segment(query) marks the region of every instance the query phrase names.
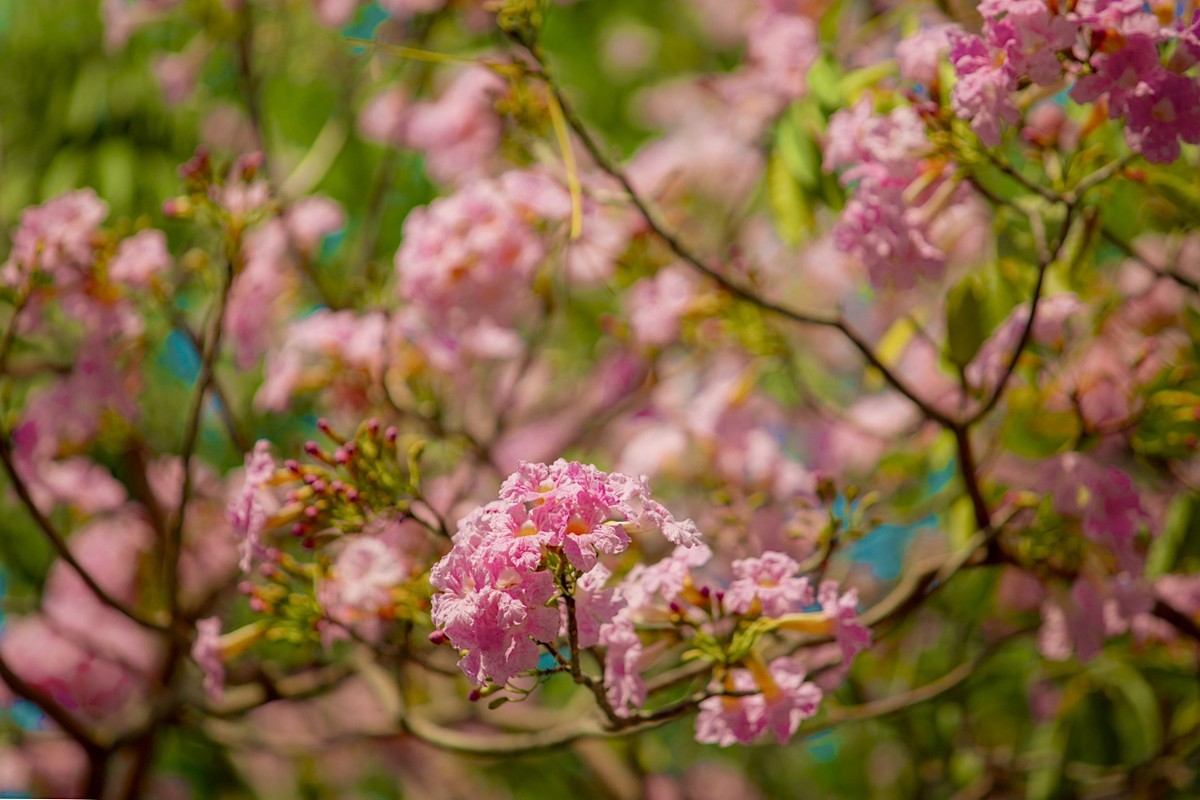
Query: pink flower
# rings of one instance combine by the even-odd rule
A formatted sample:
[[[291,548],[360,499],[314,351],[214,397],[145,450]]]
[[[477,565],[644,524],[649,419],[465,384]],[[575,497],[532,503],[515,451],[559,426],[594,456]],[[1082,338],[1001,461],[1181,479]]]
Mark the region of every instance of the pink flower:
[[[630,291],[627,298],[632,334],[637,341],[648,346],[663,347],[673,342],[679,335],[681,318],[686,314],[693,302],[695,288],[691,273],[681,267],[667,267],[653,276],[641,279]]]
[[[945,267],[945,253],[930,241],[928,227],[918,209],[909,206],[902,187],[882,185],[867,181],[860,185],[845,207],[834,231],[835,243],[840,250],[858,258],[866,268],[873,285],[906,289],[915,286],[918,276],[931,280],[940,277]]]
[[[1038,635],[1039,651],[1049,660],[1066,660],[1073,655],[1083,661],[1091,660],[1101,653],[1106,639],[1126,633],[1136,617],[1149,613],[1154,601],[1153,590],[1143,581],[1136,581],[1125,576],[1104,580],[1082,576],[1074,582],[1068,595],[1047,599],[1042,606],[1043,622]]]
[[[950,33],[956,26],[942,24],[923,29],[899,42],[896,48],[896,56],[901,74],[906,80],[928,87],[938,83],[938,66],[950,47]]]
[[[1004,68],[1014,75],[1027,77],[1036,84],[1047,85],[1054,83],[1063,73],[1063,68],[1058,59],[1059,52],[1066,50],[1074,43],[1078,29],[1078,22],[1073,16],[1054,13],[1044,0],[985,0],[980,5],[980,12],[985,18],[985,36],[993,49],[1004,53]]]
[[[787,101],[798,99],[805,94],[807,87],[807,74],[819,54],[816,27],[811,19],[799,15],[766,12],[758,14],[752,21],[748,29],[747,65],[755,81]]]
[[[1114,52],[1099,52],[1089,60],[1093,71],[1078,78],[1071,91],[1071,98],[1079,103],[1092,103],[1107,93],[1110,118],[1115,118],[1127,114],[1132,99],[1150,89],[1148,83],[1165,71],[1161,64],[1157,45],[1150,36],[1140,35],[1127,38],[1122,47]]]
[[[204,674],[204,689],[209,698],[214,701],[218,701],[222,698],[224,691],[225,670],[221,657],[220,641],[221,621],[217,616],[199,620],[196,624],[197,634],[191,650],[192,657]]]
[[[389,87],[372,98],[361,112],[358,121],[359,129],[365,138],[395,147],[404,147],[407,141],[407,111],[409,107],[409,100],[406,92],[401,87]]]
[[[612,621],[625,604],[615,587],[605,587],[613,574],[602,564],[597,564],[595,568],[583,575],[576,581],[574,595],[579,648],[590,648],[599,643],[601,638],[600,633],[602,627]],[[566,609],[564,603],[563,612],[563,631],[567,628]]]
[[[560,611],[546,605],[556,592],[553,576],[547,571],[531,571],[529,564],[513,559],[501,548],[489,547],[485,536],[467,527],[475,517],[468,517],[460,526],[454,549],[432,569],[431,582],[438,593],[433,596],[431,614],[434,625],[445,633],[454,647],[464,653],[458,665],[475,685],[482,686],[490,680],[502,686],[520,672],[536,668],[539,656],[539,642],[552,642],[560,630]]]
[[[374,613],[391,604],[391,590],[410,576],[413,568],[400,554],[377,538],[357,538],[347,546],[338,557],[333,568],[336,580],[338,598],[343,607],[366,613]]]
[[[952,107],[959,118],[970,120],[971,127],[986,146],[998,146],[1000,142],[1000,123],[1017,124],[1020,115],[1012,102],[1011,96],[1016,87],[1016,78],[1008,68],[995,66],[987,45],[978,36],[959,34],[952,35],[951,58],[959,78],[952,93]]]
[[[275,464],[270,454],[270,442],[264,439],[257,442],[253,451],[246,455],[243,483],[238,495],[227,507],[227,517],[236,532],[241,538],[240,570],[247,572],[261,547],[260,537],[267,520],[267,505],[263,497],[264,487],[274,474]]]
[[[477,181],[456,193],[411,212],[404,223],[404,237],[395,259],[399,279],[398,292],[415,307],[437,337],[456,341],[458,348],[485,355],[489,341],[495,343],[495,334],[534,312],[530,307],[533,277],[546,255],[545,242],[532,225],[536,218],[532,205],[539,199],[537,195],[511,194],[507,190],[519,185],[513,182]]]
[[[1080,519],[1083,534],[1094,542],[1107,545],[1112,549],[1123,569],[1135,574],[1140,572],[1141,559],[1134,549],[1134,541],[1138,532],[1149,520],[1149,516],[1129,475],[1117,467],[1101,464],[1079,452],[1070,452],[1047,464],[1044,474],[1046,485],[1051,488],[1055,512]]]
[[[315,12],[318,19],[323,25],[334,28],[340,27],[346,24],[352,19],[359,4],[359,0],[314,0]]]
[[[173,264],[166,245],[166,236],[160,231],[151,229],[142,231],[121,242],[108,268],[108,276],[114,281],[141,287],[149,286],[155,276],[168,270]]]
[[[1009,316],[983,344],[966,370],[967,379],[978,388],[994,387],[1002,377],[1021,337],[1029,318],[1029,305],[1016,306]],[[1082,313],[1085,307],[1076,295],[1069,292],[1044,298],[1039,302],[1035,322],[1030,334],[1031,343],[1059,348],[1063,346],[1068,330],[1068,322]]]
[[[763,616],[776,617],[794,611],[800,611],[813,602],[814,596],[807,578],[796,576],[800,566],[796,561],[783,553],[768,551],[760,557],[737,560],[732,563],[734,579],[727,588],[724,600],[725,608],[734,613],[743,614],[750,613],[754,604],[758,602]]]
[[[805,680],[806,674],[803,668],[791,658],[782,657],[775,660],[768,666],[756,664],[753,670],[732,669],[725,689],[738,692],[756,691],[760,693],[743,697],[710,697],[701,703],[695,726],[696,741],[725,747],[737,743],[750,744],[765,730],[770,730],[780,744],[785,744],[799,727],[800,722],[815,715],[822,699],[822,692],[816,685]]]
[[[1195,78],[1174,74],[1164,70],[1153,80],[1143,85],[1146,90],[1138,92],[1126,101],[1125,136],[1130,148],[1141,153],[1149,161],[1155,163],[1171,163],[1180,156],[1179,140],[1192,144],[1200,144],[1200,86]]]
[[[618,473],[604,473],[592,466],[560,459],[551,465],[523,463],[501,488],[500,498],[510,502],[535,504],[529,512],[529,520],[535,530],[547,535],[547,546],[561,546],[577,568],[586,572],[595,564],[596,552],[620,552],[628,545],[627,526],[637,529],[658,529],[668,540],[677,545],[694,546],[700,542],[700,532],[690,520],[677,521],[665,507],[650,498],[645,479],[637,479]]]
[[[852,588],[839,595],[837,581],[828,580],[821,583],[818,593],[818,601],[821,606],[821,610],[833,623],[833,634],[842,653],[844,667],[848,667],[857,653],[868,648],[871,642],[871,631],[859,622],[857,609],[858,601],[857,589]]]
[[[641,661],[644,654],[644,648],[628,612],[622,612],[613,620],[602,626],[600,633],[600,644],[605,647],[604,680],[607,699],[618,714],[627,715],[630,708],[641,707],[647,696],[647,687],[641,672]]]
[[[95,260],[94,238],[108,212],[108,205],[89,188],[63,194],[41,205],[25,209],[21,214],[19,226],[14,234],[9,259],[0,269],[0,284],[15,287],[22,285],[35,270],[51,276],[56,286],[66,288],[75,286],[91,268]]]
[[[495,109],[496,102],[507,89],[504,80],[486,67],[478,66],[463,70],[437,100],[416,102],[408,112],[406,144],[426,154],[426,169],[435,180],[462,184],[488,173],[489,161],[501,143],[502,123]]]
[[[652,564],[637,563],[628,573],[620,585],[621,597],[632,610],[649,607],[657,600],[666,605],[675,599],[691,581],[693,571],[707,563],[713,556],[712,550],[706,545],[702,543],[693,546],[677,546],[670,555]]]
[[[282,347],[267,355],[264,381],[255,398],[255,406],[267,410],[282,411],[289,407],[293,394],[330,385],[343,388],[340,398],[347,404],[352,399],[354,387],[372,387],[382,380],[387,334],[387,320],[381,312],[371,312],[361,316],[350,310],[336,312],[322,309],[288,326]]]

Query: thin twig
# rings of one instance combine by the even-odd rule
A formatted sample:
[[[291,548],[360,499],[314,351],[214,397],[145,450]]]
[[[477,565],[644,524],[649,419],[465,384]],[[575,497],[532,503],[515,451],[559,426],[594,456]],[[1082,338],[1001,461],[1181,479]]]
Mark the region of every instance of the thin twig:
[[[104,604],[114,609],[140,626],[163,633],[174,633],[173,628],[145,618],[119,601],[100,585],[75,557],[59,532],[37,506],[25,481],[17,470],[7,436],[0,436],[0,460],[14,489],[25,508],[61,560],[73,569],[93,594]]]
[[[172,619],[177,618],[181,597],[177,582],[186,510],[193,486],[191,464],[198,439],[206,394],[213,380],[216,359],[219,352],[224,328],[224,320],[233,278],[233,260],[226,261],[204,344],[200,369],[187,417],[180,457],[183,471],[180,495],[164,546],[164,583]]]

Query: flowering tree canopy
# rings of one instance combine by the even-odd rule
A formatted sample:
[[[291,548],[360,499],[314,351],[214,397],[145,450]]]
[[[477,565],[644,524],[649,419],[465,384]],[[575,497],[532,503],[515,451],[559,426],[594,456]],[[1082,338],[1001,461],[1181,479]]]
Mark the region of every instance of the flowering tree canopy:
[[[705,797],[813,796],[1190,797],[1200,792],[1200,179],[1200,11],[1194,2],[991,0],[972,4],[806,0],[64,0],[0,6],[0,60],[14,77],[0,93],[5,167],[0,182],[0,593],[0,794],[87,797]]]

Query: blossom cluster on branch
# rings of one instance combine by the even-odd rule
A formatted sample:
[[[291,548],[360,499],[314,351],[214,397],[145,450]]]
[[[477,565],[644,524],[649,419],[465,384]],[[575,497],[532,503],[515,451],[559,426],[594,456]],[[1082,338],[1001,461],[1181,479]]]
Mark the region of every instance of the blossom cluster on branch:
[[[137,208],[110,177],[28,202],[0,251],[0,505],[13,520],[13,544],[0,543],[6,600],[0,650],[0,790],[94,797],[185,796],[184,777],[223,765],[212,786],[350,795],[383,775],[416,796],[486,795],[491,780],[453,755],[512,756],[559,747],[615,796],[692,791],[703,760],[686,747],[779,744],[846,796],[928,784],[938,796],[1182,793],[1197,789],[1200,617],[1200,358],[1199,13],[1192,4],[986,0],[974,15],[918,3],[674,0],[666,12],[632,2],[521,0],[92,0],[105,22],[98,52],[156,77],[154,102],[195,123],[171,195]],[[578,740],[638,738],[672,745],[598,756]],[[740,775],[731,794],[781,790],[770,776]],[[814,734],[835,728],[828,753]]]

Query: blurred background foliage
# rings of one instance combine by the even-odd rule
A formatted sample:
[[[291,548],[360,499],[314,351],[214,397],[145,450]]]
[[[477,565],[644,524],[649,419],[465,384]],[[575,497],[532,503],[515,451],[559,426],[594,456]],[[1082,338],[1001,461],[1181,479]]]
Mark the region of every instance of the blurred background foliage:
[[[187,11],[136,31],[124,48],[108,47],[96,0],[0,0],[0,192],[0,228],[11,231],[23,209],[69,189],[91,185],[110,204],[109,224],[150,224],[168,231],[176,255],[195,245],[193,229],[164,219],[160,205],[178,192],[177,168],[201,143],[254,146],[246,115],[260,115],[276,175],[287,177],[317,148],[324,162],[310,190],[340,202],[349,220],[343,235],[330,237],[320,255],[316,278],[329,305],[363,306],[362,292],[379,291],[363,275],[389,275],[404,216],[436,194],[418,154],[389,150],[357,136],[356,117],[366,100],[403,70],[420,70],[432,82],[434,67],[379,54],[371,57],[315,22],[308,0],[256,4],[251,50],[256,80],[248,85],[237,31],[217,0],[185,0]],[[1153,651],[1133,655],[1128,663],[1102,658],[1090,664],[1043,664],[1030,637],[1006,644],[967,683],[929,703],[881,719],[845,725],[789,744],[720,750],[693,742],[690,720],[673,723],[659,733],[613,745],[612,756],[640,774],[682,775],[702,763],[729,766],[768,797],[945,797],[961,786],[1005,790],[993,781],[1010,770],[1025,777],[1028,797],[1072,797],[1074,776],[1119,775],[1150,758],[1170,735],[1185,735],[1200,714],[1200,691],[1194,681],[1165,666]],[[646,88],[673,77],[730,68],[740,56],[735,47],[715,46],[700,29],[690,3],[679,0],[587,0],[551,8],[543,38],[554,65],[584,115],[622,154],[632,153],[654,133],[638,105]],[[904,636],[885,636],[837,699],[849,704],[941,678],[968,657],[965,646],[994,587],[994,574],[965,575],[904,626]],[[837,183],[819,170],[819,150],[809,132],[850,97],[837,67],[825,64],[814,77],[813,94],[784,115],[771,148],[766,189],[785,238],[795,242],[812,220],[815,195],[837,204]],[[170,451],[178,437],[178,416],[198,367],[195,352],[164,316],[150,320],[158,350],[145,377],[141,434],[154,452]],[[468,763],[493,787],[517,797],[596,796],[595,757],[585,746],[559,754]],[[186,777],[197,797],[249,796],[219,748],[196,730],[174,730],[159,756],[164,769]],[[34,596],[52,556],[29,524],[5,520],[0,555],[9,576],[9,602]],[[210,47],[195,92],[183,102],[168,103],[154,71],[163,54]],[[414,33],[429,50],[486,53],[503,46],[496,33],[468,35],[449,20],[438,20]],[[281,441],[312,430],[314,416],[301,403],[291,414],[249,419],[254,434]],[[1164,539],[1173,550],[1160,561],[1182,554],[1196,561],[1197,515],[1184,508]],[[343,34],[363,38],[395,36],[380,7],[363,6]],[[209,419],[200,450],[208,462],[231,468],[242,461]],[[1052,682],[1068,696],[1059,715],[1042,720],[1030,711],[1033,695]],[[1143,200],[1129,191],[1108,212],[1118,229],[1131,235]],[[1027,292],[987,292],[990,323],[975,335],[978,340]],[[396,785],[382,773],[362,777],[356,797],[400,797]],[[690,788],[693,797],[714,797],[731,784],[718,771]],[[304,797],[333,797],[319,774],[301,771]],[[236,384],[245,410],[258,381],[248,376]],[[919,468],[933,474],[948,462],[933,456]],[[822,29],[828,41],[837,35],[836,15]],[[186,294],[173,301],[186,311],[192,302]],[[1179,189],[1164,177],[1165,192]],[[115,453],[108,462],[120,474]]]

